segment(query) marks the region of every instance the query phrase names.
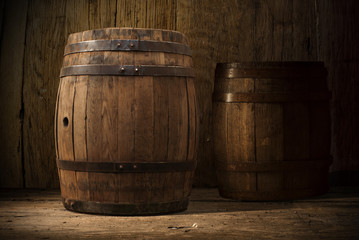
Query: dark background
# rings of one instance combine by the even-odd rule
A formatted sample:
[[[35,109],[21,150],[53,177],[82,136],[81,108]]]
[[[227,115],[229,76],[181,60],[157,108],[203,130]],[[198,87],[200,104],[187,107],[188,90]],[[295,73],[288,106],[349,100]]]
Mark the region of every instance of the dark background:
[[[323,61],[328,70],[328,87],[332,93],[331,109],[332,125],[332,142],[331,153],[334,159],[330,170],[333,184],[342,184],[344,180],[354,181],[359,169],[359,133],[358,129],[359,101],[359,44],[359,5],[357,0],[219,0],[215,1],[165,0],[39,0],[1,0],[0,5],[0,139],[0,188],[59,188],[55,158],[53,127],[55,103],[63,52],[67,37],[71,33],[91,29],[110,27],[127,27],[160,28],[180,31],[188,37],[193,56],[196,77],[195,81],[200,111],[200,142],[197,169],[194,186],[217,186],[213,163],[211,126],[212,122],[212,108],[211,97],[213,89],[215,67],[217,62],[252,61]]]

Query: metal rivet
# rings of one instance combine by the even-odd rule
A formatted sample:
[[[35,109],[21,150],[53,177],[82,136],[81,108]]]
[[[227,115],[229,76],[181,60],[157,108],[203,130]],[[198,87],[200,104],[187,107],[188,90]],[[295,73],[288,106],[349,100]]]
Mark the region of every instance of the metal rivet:
[[[130,47],[134,47],[134,44],[132,43],[131,42]]]
[[[137,167],[137,165],[134,164],[133,167],[135,170]]]
[[[122,67],[120,68],[121,72],[124,72],[126,70],[124,69],[126,68]]]
[[[120,165],[119,168],[122,169],[123,167],[123,165]]]
[[[121,43],[117,43],[117,47],[120,47],[121,45]]]
[[[138,72],[140,70],[137,68],[135,68],[135,72]]]

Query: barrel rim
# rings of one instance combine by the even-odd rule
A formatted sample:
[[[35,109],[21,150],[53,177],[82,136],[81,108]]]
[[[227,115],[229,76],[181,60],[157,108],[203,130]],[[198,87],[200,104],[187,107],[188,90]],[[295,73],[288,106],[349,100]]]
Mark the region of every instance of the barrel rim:
[[[163,32],[172,33],[180,35],[183,39],[185,44],[189,45],[188,44],[188,39],[184,33],[174,30],[165,29],[157,28],[145,28],[125,27],[110,27],[108,28],[103,28],[89,29],[84,31],[74,32],[69,34],[68,39],[68,40],[74,36],[75,35],[80,34],[84,34],[92,32],[101,31],[121,30],[126,31],[126,30],[139,31],[159,31]],[[95,40],[106,39],[104,38],[98,37],[98,38],[95,37],[91,40]]]
[[[216,68],[216,69],[220,69],[243,68],[254,68],[258,69],[267,68],[305,68],[312,67],[316,68],[320,67],[324,67],[324,62],[320,61],[245,61],[243,62],[229,62],[217,63]]]
[[[324,101],[329,101],[331,98],[331,92],[327,91],[313,91],[291,92],[233,92],[214,92],[212,96],[213,102],[234,103],[279,103],[298,102],[319,101],[317,102]]]
[[[132,203],[120,203],[104,202],[84,201],[62,197],[62,202],[65,208],[71,211],[84,213],[104,215],[135,216],[156,215],[174,213],[184,211],[187,209],[189,201],[188,197],[171,201],[163,202],[154,202]]]
[[[328,73],[325,67],[323,62],[288,61],[286,62],[245,62],[223,63],[217,63],[217,66],[215,72],[216,81],[223,79],[234,78],[254,78],[258,79],[273,78],[279,78],[277,79],[286,78],[290,79],[297,78],[306,78],[310,77],[317,78],[326,78]]]

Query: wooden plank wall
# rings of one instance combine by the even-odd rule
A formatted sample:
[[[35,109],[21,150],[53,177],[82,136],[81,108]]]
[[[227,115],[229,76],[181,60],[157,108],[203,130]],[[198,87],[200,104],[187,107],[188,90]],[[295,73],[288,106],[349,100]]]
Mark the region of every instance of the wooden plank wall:
[[[358,44],[359,38],[357,28],[359,7],[356,0],[225,0],[212,1],[200,0],[92,0],[35,0],[21,1],[8,0],[0,2],[1,51],[0,62],[1,77],[0,86],[0,187],[58,188],[53,131],[53,118],[63,51],[69,33],[98,28],[111,27],[127,27],[160,28],[176,30],[187,35],[192,50],[196,76],[196,87],[200,112],[200,142],[198,158],[198,167],[195,178],[195,186],[216,186],[212,154],[212,110],[211,97],[213,86],[215,66],[217,62],[245,61],[256,61],[319,60],[324,61],[329,70],[328,82],[333,94],[333,131],[332,152],[334,156],[332,171],[344,170],[359,170],[358,124],[356,124],[358,109],[354,103],[358,103]]]
[[[27,8],[27,1],[16,0],[12,1],[2,2],[2,7],[1,44],[0,69],[0,187],[19,187],[24,186],[24,181],[23,172],[24,168],[23,163],[23,155],[22,124],[24,115],[23,108],[23,99],[22,94],[23,90],[24,64],[25,36]],[[11,25],[6,23],[11,21]],[[18,8],[19,5],[23,7]]]
[[[328,69],[328,79],[329,87],[332,92],[332,154],[334,158],[332,167],[332,171],[339,171],[343,172],[342,177],[349,174],[344,172],[351,171],[359,171],[359,109],[358,105],[359,101],[359,35],[358,27],[359,21],[359,1],[353,0],[342,1],[338,0],[327,1],[323,0],[318,2],[318,22],[319,26],[318,33],[321,45],[318,45],[318,50],[321,60],[324,60]]]

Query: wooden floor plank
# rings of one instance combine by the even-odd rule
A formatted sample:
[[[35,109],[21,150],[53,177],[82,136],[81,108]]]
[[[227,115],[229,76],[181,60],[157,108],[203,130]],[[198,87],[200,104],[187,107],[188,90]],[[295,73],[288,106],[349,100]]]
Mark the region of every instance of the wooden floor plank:
[[[107,239],[111,238],[132,239],[181,239],[185,238],[202,239],[322,239],[358,239],[359,235],[357,228],[359,221],[359,187],[354,188],[333,188],[328,194],[315,198],[286,202],[238,202],[221,198],[218,195],[217,189],[193,189],[188,211],[170,215],[139,217],[123,217],[83,214],[71,212],[64,209],[59,199],[60,195],[59,191],[4,190],[0,191],[0,222],[1,226],[0,239]]]

